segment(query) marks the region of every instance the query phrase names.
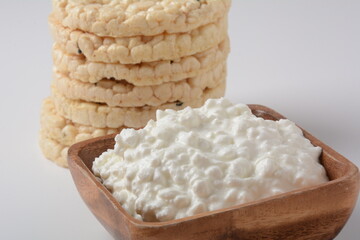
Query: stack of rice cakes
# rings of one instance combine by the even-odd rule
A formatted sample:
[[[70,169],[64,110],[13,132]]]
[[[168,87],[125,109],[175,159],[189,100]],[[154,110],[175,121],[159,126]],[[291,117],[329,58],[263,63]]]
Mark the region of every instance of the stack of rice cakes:
[[[61,166],[67,167],[66,158],[68,147],[77,142],[91,138],[119,132],[123,128],[141,128],[151,119],[155,119],[156,109],[169,109],[180,110],[187,106],[200,107],[208,98],[218,98],[224,96],[226,77],[226,61],[229,51],[229,41],[227,33],[227,15],[232,0],[81,0],[53,0],[53,11],[48,19],[55,42],[53,46],[54,78],[52,85],[52,96],[44,100],[41,115],[40,146],[45,156]]]

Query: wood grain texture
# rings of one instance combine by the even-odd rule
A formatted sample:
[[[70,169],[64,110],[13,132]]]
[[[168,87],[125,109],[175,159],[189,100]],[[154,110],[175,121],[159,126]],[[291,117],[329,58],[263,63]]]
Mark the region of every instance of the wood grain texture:
[[[114,135],[93,139],[73,145],[69,150],[68,161],[70,170],[78,190],[84,201],[96,217],[115,239],[134,240],[154,239],[159,240],[218,240],[291,239],[305,239],[324,240],[333,239],[340,231],[350,216],[355,205],[359,193],[360,179],[358,168],[348,160],[325,144],[304,130],[304,134],[313,144],[322,148],[321,162],[324,166],[331,181],[319,185],[281,194],[261,200],[224,209],[208,212],[185,218],[163,222],[143,222],[135,219],[127,213],[104,186],[96,179],[91,170],[93,160],[103,152],[114,146]],[[249,105],[255,115],[266,119],[277,120],[285,117],[266,107],[258,105]]]

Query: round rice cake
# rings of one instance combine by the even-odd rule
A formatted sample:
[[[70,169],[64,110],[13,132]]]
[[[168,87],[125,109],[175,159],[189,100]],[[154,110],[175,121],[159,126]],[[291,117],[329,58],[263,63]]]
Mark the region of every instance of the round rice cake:
[[[197,76],[212,69],[220,63],[225,61],[230,51],[229,42],[228,38],[217,46],[203,52],[190,56],[183,57],[175,60],[167,60],[147,63],[133,64],[116,64],[96,62],[87,61],[86,57],[66,54],[55,42],[53,49],[53,57],[54,65],[59,72],[66,74],[71,78],[85,82],[95,83],[105,79],[124,80],[136,86],[148,86],[162,84],[168,82],[173,82]]]
[[[67,98],[77,100],[81,100],[93,102],[105,103],[109,106],[134,107],[139,107],[147,105],[152,106],[159,106],[166,103],[178,101],[183,102],[191,102],[202,97],[206,89],[214,88],[224,81],[226,74],[226,62],[223,62],[210,71],[195,77],[182,80],[183,81],[170,82],[159,85],[147,86],[135,86],[125,81],[107,80],[109,79],[102,80],[96,83],[87,83],[72,79],[65,75],[58,72],[54,72],[54,78],[53,85],[57,90],[61,94]]]
[[[48,137],[55,140],[63,145],[70,146],[78,142],[84,141],[93,138],[104,136],[115,133],[119,133],[121,131],[122,127],[116,129],[110,128],[97,128],[90,126],[83,125],[75,123],[65,118],[56,112],[55,107],[51,98],[46,98],[43,102],[42,106],[41,115],[41,128],[43,133]]]
[[[68,167],[67,158],[67,154],[69,146],[66,146],[51,138],[47,136],[46,135],[43,131],[41,131],[39,137],[39,145],[42,152],[46,158],[52,161],[58,165],[62,167]]]
[[[162,34],[154,36],[138,36],[127,38],[100,37],[96,35],[78,30],[73,30],[63,26],[50,17],[49,22],[53,37],[60,47],[68,54],[85,56],[88,61],[97,62],[131,64],[135,64],[143,62],[152,62],[164,60],[170,60],[192,55],[205,51],[217,45],[227,37],[227,18],[225,17],[216,22],[205,25],[186,33]]]
[[[149,106],[137,107],[111,107],[105,104],[91,102],[87,102],[82,100],[75,100],[69,99],[60,94],[54,87],[52,88],[53,98],[52,98],[57,112],[64,117],[78,124],[88,125],[99,128],[118,128],[123,127],[140,128],[145,126],[150,119],[155,119],[156,114],[156,110],[160,109],[161,110],[167,109],[180,110],[188,106],[193,107],[201,107],[208,98],[219,98],[225,95],[225,81],[215,88],[205,90],[203,96],[196,100],[189,102],[182,102],[176,101],[171,103],[167,103],[156,107]]]
[[[53,4],[53,15],[62,25],[74,29],[78,29],[95,34],[99,36],[124,37],[129,37],[142,35],[147,36],[152,36],[165,33],[170,33],[188,32],[201,26],[217,21],[228,13],[231,4],[231,0],[81,0],[52,0]]]

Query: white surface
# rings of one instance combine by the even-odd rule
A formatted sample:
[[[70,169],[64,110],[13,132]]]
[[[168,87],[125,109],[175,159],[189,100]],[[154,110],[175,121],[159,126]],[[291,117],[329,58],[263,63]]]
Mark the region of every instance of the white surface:
[[[227,98],[208,99],[203,107],[194,109],[188,108],[178,111],[157,111],[156,121],[149,121],[145,127],[139,130],[124,129],[115,138],[116,143],[114,149],[107,151],[94,161],[92,168],[94,174],[100,177],[104,185],[112,190],[112,194],[129,214],[142,221],[166,221],[188,217],[207,211],[213,211],[251,202],[279,194],[328,182],[328,178],[325,169],[319,162],[319,157],[322,151],[320,147],[314,147],[309,140],[303,137],[303,132],[291,120],[268,121],[253,115],[250,108],[244,104],[233,104]]]
[[[358,165],[360,165],[360,128],[358,123],[360,116],[360,27],[360,0],[249,0],[245,1],[233,0],[230,21],[230,32],[232,43],[232,51],[229,61],[229,71],[227,97],[234,102],[257,103],[271,107],[291,119]],[[0,239],[112,239],[92,215],[78,195],[68,170],[60,168],[43,158],[37,145],[37,139],[39,127],[39,113],[41,100],[49,94],[51,77],[51,41],[46,21],[51,8],[50,1],[3,1],[0,10],[1,37],[0,42],[0,63],[2,76],[1,95],[1,140],[0,181],[1,187],[0,222],[1,226]],[[358,203],[353,215],[337,239],[341,240],[356,239],[360,234],[360,207]]]

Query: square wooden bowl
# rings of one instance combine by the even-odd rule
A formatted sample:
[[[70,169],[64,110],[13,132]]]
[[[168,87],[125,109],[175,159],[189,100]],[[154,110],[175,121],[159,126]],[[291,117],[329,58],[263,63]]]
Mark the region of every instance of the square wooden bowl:
[[[305,135],[313,144],[322,148],[321,162],[324,166],[331,181],[316,186],[305,188],[271,197],[257,201],[239,205],[224,209],[204,213],[181,219],[164,222],[143,222],[135,219],[126,212],[110,193],[96,178],[91,170],[93,160],[103,152],[114,146],[114,135],[90,140],[76,144],[70,148],[68,159],[69,166],[73,179],[82,198],[96,217],[115,239],[124,239],[143,240],[147,239],[166,240],[204,240],[242,239],[246,240],[263,239],[312,239],[316,240],[327,239],[333,239],[340,231],[350,216],[355,205],[359,191],[359,172],[357,167],[334,150],[303,130]],[[268,108],[258,105],[249,105],[254,114],[265,119],[277,120],[285,117]]]

